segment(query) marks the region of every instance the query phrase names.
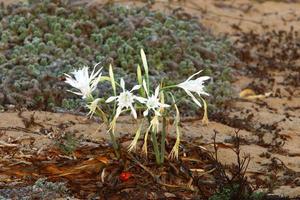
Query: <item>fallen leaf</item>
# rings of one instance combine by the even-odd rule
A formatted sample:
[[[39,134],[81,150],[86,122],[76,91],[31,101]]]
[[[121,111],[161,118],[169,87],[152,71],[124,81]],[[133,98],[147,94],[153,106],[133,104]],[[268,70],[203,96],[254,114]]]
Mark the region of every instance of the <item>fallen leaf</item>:
[[[165,192],[164,195],[166,198],[176,198],[176,195],[168,192]]]
[[[189,170],[193,172],[202,173],[206,171],[203,169],[191,169]]]
[[[217,148],[223,148],[228,149],[232,149],[233,145],[229,143],[216,143]],[[208,145],[213,146],[214,146],[214,143],[211,143]]]
[[[239,93],[239,97],[241,98],[245,98],[249,96],[253,96],[257,94],[251,89],[245,89],[243,90]]]
[[[14,144],[3,142],[5,141],[0,141],[0,147],[17,147],[18,145],[19,144]]]
[[[268,92],[264,94],[258,94],[258,95],[251,89],[246,89],[242,90],[239,94],[239,96],[240,98],[249,100],[262,99],[268,97],[272,94],[272,92]]]
[[[108,158],[103,156],[98,156],[100,157],[96,157],[96,161],[97,160],[105,164],[108,164],[109,163],[109,159]]]
[[[50,172],[50,173],[55,175],[60,174],[63,172],[56,166],[52,164],[53,165],[49,165],[46,167],[46,171]]]
[[[68,168],[66,170],[65,168],[63,173],[59,174],[59,176],[66,176],[76,174],[81,174],[83,171],[88,173],[91,172],[95,172],[99,173],[102,168],[107,164],[103,162],[93,158],[94,159],[92,159],[85,161],[74,167]],[[103,159],[104,161],[104,158]]]

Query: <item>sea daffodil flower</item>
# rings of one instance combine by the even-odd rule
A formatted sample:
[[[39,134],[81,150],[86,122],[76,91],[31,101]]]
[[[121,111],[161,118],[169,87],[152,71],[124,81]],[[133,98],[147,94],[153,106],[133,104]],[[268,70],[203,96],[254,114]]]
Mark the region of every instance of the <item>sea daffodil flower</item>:
[[[177,87],[179,87],[185,90],[185,91],[200,108],[201,106],[201,104],[192,93],[193,92],[199,95],[200,98],[202,96],[200,95],[205,95],[209,96],[209,94],[204,91],[204,85],[203,85],[206,80],[210,79],[210,77],[208,76],[202,76],[194,80],[191,80],[192,78],[202,72],[203,71],[199,71],[191,76],[185,81],[177,85]]]
[[[121,77],[120,84],[120,85],[123,91],[117,96],[111,96],[104,102],[109,103],[113,101],[117,101],[117,105],[118,105],[116,112],[115,118],[116,118],[120,115],[124,108],[132,110],[131,111],[131,113],[135,119],[137,118],[137,114],[133,104],[135,101],[136,100],[140,101],[141,103],[144,102],[143,98],[137,96],[132,93],[134,91],[140,89],[141,86],[140,85],[136,85],[129,91],[125,89],[125,83],[123,79]]]
[[[100,80],[102,74],[101,73],[102,68],[100,68],[96,73],[95,70],[96,66],[99,64],[99,63],[95,65],[93,70],[91,74],[89,76],[88,67],[83,67],[82,69],[76,70],[73,72],[72,73],[74,76],[74,78],[67,74],[65,74],[66,78],[66,83],[79,90],[79,92],[69,91],[77,95],[82,96],[83,99],[85,99],[91,96],[92,92],[96,89],[97,85]]]
[[[156,89],[155,88],[155,93],[150,96],[146,99],[147,98],[143,98],[146,106],[147,106],[147,108],[143,113],[143,114],[145,117],[148,116],[150,110],[152,110],[156,116],[160,116],[159,110],[160,108],[171,107],[168,105],[160,102],[159,95],[160,88],[158,85]],[[145,80],[143,84],[147,95],[149,95],[149,91],[148,93],[147,88],[145,82]]]

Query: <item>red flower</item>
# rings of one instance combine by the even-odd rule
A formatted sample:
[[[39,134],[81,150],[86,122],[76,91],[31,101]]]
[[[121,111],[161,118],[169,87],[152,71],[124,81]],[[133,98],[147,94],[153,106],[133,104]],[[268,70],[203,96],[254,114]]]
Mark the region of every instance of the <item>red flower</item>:
[[[130,172],[124,172],[126,171],[122,172],[119,176],[120,180],[123,181],[128,181],[128,180],[132,175],[132,173]]]

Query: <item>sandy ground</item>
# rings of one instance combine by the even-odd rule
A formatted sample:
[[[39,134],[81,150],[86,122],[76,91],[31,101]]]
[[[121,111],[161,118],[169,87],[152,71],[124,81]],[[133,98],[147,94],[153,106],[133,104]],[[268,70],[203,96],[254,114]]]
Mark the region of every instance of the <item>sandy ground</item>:
[[[154,6],[155,9],[163,10],[165,12],[170,12],[170,9],[184,8],[187,11],[194,16],[198,16],[201,22],[212,29],[214,33],[228,34],[232,34],[236,32],[236,27],[238,27],[244,31],[251,31],[260,32],[267,29],[276,29],[289,30],[292,25],[296,30],[300,30],[299,22],[300,24],[300,1],[292,1],[295,3],[285,3],[285,1],[261,1],[264,3],[257,3],[260,1],[250,0],[226,0],[228,1],[217,0],[156,0]],[[140,1],[119,0],[116,2],[131,5],[140,5]],[[90,4],[108,2],[115,2],[112,0],[96,0],[90,1],[86,0]]]
[[[188,1],[184,1],[181,5],[189,10],[191,14],[200,16],[201,22],[212,29],[216,33],[234,33],[237,26],[244,31],[248,31],[252,30],[258,32],[267,29],[272,29],[277,28],[289,30],[291,25],[292,26],[299,30],[299,17],[300,3],[289,3],[289,4],[282,2],[266,1],[263,3],[258,3],[252,0],[239,0],[217,1],[193,0]]]
[[[286,88],[281,85],[284,80],[280,74],[274,74],[276,84],[268,91],[274,93],[279,87],[282,92],[281,98],[274,96],[255,101],[237,99],[234,105],[234,110],[229,117],[239,116],[244,117],[253,114],[249,122],[253,125],[276,125],[278,137],[274,138],[273,132],[265,133],[260,139],[257,133],[246,126],[238,134],[250,143],[242,145],[243,153],[252,155],[248,171],[249,176],[256,174],[268,176],[276,173],[278,177],[284,177],[287,168],[293,170],[298,176],[294,177],[295,187],[281,185],[274,190],[275,194],[287,195],[291,197],[300,196],[300,114],[299,110],[300,104],[300,88],[289,88],[295,91],[291,98]],[[245,31],[250,30],[260,32],[266,29],[279,28],[288,30],[292,25],[296,30],[300,30],[300,3],[281,3],[270,1],[263,3],[245,0],[231,1],[218,1],[191,0],[172,3],[172,8],[184,7],[192,14],[198,16],[200,20],[217,34],[229,34],[234,36],[238,27]],[[24,111],[21,118],[16,112],[0,113],[0,142],[5,141],[3,145],[20,141],[25,153],[29,148],[33,151],[40,151],[44,148],[55,143],[53,139],[65,133],[70,132],[82,136],[84,140],[96,143],[107,137],[104,126],[99,127],[99,123],[82,116],[59,113],[52,113],[36,111],[34,117],[35,125],[26,128],[23,120],[29,119],[33,112]],[[235,127],[211,121],[206,127],[199,121],[187,121],[182,124],[183,136],[210,149],[213,135],[217,131],[217,141],[226,144],[234,134]],[[133,120],[124,118],[118,125],[119,134],[132,134],[135,129],[131,128],[136,126]],[[220,148],[219,157],[223,163],[229,164],[236,161],[234,154],[230,149]],[[240,76],[234,84],[236,91],[241,91],[254,79]],[[275,159],[282,161],[286,168],[275,172],[268,169]],[[154,7],[170,12],[165,7],[167,1],[159,1]],[[276,151],[272,148],[277,143],[282,143],[280,151]],[[94,4],[97,1],[89,1]],[[258,143],[262,140],[264,144]],[[12,2],[5,0],[5,3]]]
[[[20,116],[15,112],[6,112],[0,114],[0,119],[1,134],[0,141],[4,141],[9,144],[13,143],[17,143],[21,145],[20,151],[26,158],[26,154],[30,155],[37,151],[41,152],[48,147],[55,146],[57,140],[63,135],[67,133],[74,133],[78,138],[81,137],[81,141],[96,144],[107,138],[106,131],[106,127],[98,123],[83,116],[61,113],[53,113],[36,111],[34,115],[34,125],[26,128],[25,123],[32,116],[33,112],[26,111]],[[300,113],[291,112],[295,115],[284,121],[280,121],[285,117],[279,112],[275,113],[271,113],[269,107],[274,108],[294,107],[299,106],[300,96],[291,100],[271,98],[269,98],[263,100],[268,106],[262,108],[254,102],[237,101],[235,106],[241,109],[241,112],[233,113],[231,115],[239,115],[249,108],[255,115],[254,119],[250,120],[254,123],[272,124],[279,121],[279,127],[283,129],[278,134],[287,138],[280,151],[274,152],[270,146],[258,145],[258,138],[253,131],[240,130],[239,135],[249,143],[241,146],[242,154],[250,154],[251,160],[248,170],[248,175],[264,176],[275,174],[269,168],[274,158],[282,161],[287,168],[299,173],[300,171],[300,147],[299,143],[300,139]],[[191,120],[182,124],[182,133],[184,138],[209,149],[212,149],[212,137],[217,130],[217,141],[226,145],[230,145],[231,136],[234,136],[236,129],[226,125],[212,121],[207,126],[203,126],[201,122]],[[120,119],[117,128],[119,134],[122,135],[132,134],[137,127],[135,120],[124,118]],[[230,164],[236,161],[235,154],[229,148],[220,147],[218,154],[221,162],[225,164]],[[286,188],[288,186],[281,186],[274,191],[275,194],[288,195],[292,197],[299,196],[300,192],[300,187]],[[265,144],[271,144],[274,142],[272,133],[266,134],[262,137]],[[282,177],[287,170],[280,170],[275,172],[277,177]],[[16,161],[20,161],[23,159],[16,155]],[[262,155],[270,155],[266,158]],[[296,177],[294,181],[300,181]],[[254,111],[259,108],[259,112]],[[129,144],[123,144],[124,147]]]
[[[203,24],[209,27],[216,33],[233,33],[237,30],[235,27],[239,26],[242,30],[247,31],[251,30],[256,31],[261,31],[265,29],[275,29],[277,28],[289,30],[292,25],[296,30],[300,30],[299,24],[300,22],[300,1],[295,0],[294,3],[285,3],[285,1],[261,1],[264,3],[257,3],[260,1],[250,0],[229,0],[225,1],[219,0],[156,0],[153,8],[163,10],[167,12],[171,11],[167,8],[184,8],[189,11],[189,13],[195,16],[198,16]],[[87,2],[90,4],[96,3],[115,2],[131,5],[140,5],[142,1],[136,0],[129,1],[127,0],[72,0],[75,2]],[[26,0],[0,0],[0,2],[7,4],[15,2],[26,2]]]

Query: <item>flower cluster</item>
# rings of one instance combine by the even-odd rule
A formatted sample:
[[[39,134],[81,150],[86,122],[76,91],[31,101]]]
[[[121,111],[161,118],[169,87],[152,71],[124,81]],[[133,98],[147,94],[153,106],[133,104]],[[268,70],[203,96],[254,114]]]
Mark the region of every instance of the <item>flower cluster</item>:
[[[143,64],[143,74],[140,67],[138,65],[137,74],[137,78],[138,84],[134,86],[131,90],[127,90],[125,86],[125,82],[123,78],[120,79],[119,83],[115,81],[112,65],[109,68],[109,77],[102,76],[102,68],[95,72],[96,68],[100,63],[96,64],[91,74],[88,73],[88,67],[85,67],[79,70],[73,71],[74,78],[67,74],[66,75],[66,82],[79,91],[70,91],[73,93],[81,96],[82,98],[87,100],[87,106],[89,110],[88,115],[92,116],[94,113],[98,113],[101,118],[108,123],[109,127],[108,131],[114,134],[117,118],[124,112],[130,111],[135,120],[138,118],[137,110],[142,111],[143,115],[142,117],[148,120],[148,127],[145,132],[143,150],[147,154],[147,142],[148,134],[151,133],[152,137],[153,147],[155,152],[157,164],[163,162],[164,152],[159,152],[156,136],[160,131],[159,129],[160,119],[163,118],[163,127],[167,126],[165,120],[170,113],[169,111],[172,107],[176,112],[174,123],[177,137],[176,142],[170,154],[173,157],[178,158],[178,152],[180,139],[179,122],[180,122],[179,111],[172,93],[165,91],[176,89],[176,88],[183,89],[196,105],[202,108],[202,105],[198,99],[203,101],[205,112],[204,118],[207,118],[207,107],[205,102],[201,95],[210,95],[204,91],[204,82],[210,79],[207,75],[192,79],[202,71],[200,71],[192,75],[185,81],[176,85],[167,86],[159,85],[152,91],[150,86],[147,60],[144,51],[141,49],[141,56]],[[112,96],[106,99],[100,98],[94,98],[92,93],[96,89],[97,84],[102,81],[110,81],[112,86],[113,94]],[[130,151],[135,148],[138,140],[142,131],[142,127],[144,120],[142,122],[129,148]],[[170,95],[173,100],[170,104],[165,103],[165,95]],[[102,110],[103,104],[107,106],[107,112]],[[120,89],[119,95],[117,93],[117,85]],[[193,93],[197,94],[199,98],[196,97]],[[162,130],[164,137],[166,133]],[[136,95],[137,91],[139,91],[139,95]],[[113,108],[110,106],[113,102]]]

